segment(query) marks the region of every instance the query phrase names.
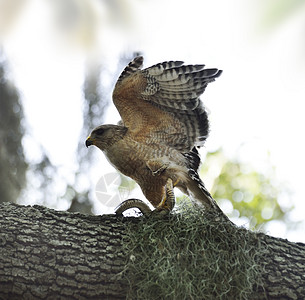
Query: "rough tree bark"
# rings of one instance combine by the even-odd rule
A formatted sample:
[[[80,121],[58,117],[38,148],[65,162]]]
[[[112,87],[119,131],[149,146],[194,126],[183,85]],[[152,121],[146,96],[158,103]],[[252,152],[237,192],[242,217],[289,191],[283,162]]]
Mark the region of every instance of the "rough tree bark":
[[[0,207],[0,299],[126,299],[128,284],[123,274],[126,267],[126,263],[131,257],[130,253],[125,253],[123,246],[123,239],[127,237],[126,224],[132,222],[136,224],[138,218],[124,218],[113,215],[93,216],[57,211],[38,206],[21,206],[9,203],[2,203]],[[257,285],[249,299],[305,299],[305,244],[292,242],[260,233],[255,233],[257,240],[265,247],[264,255],[258,263],[264,265],[261,280]],[[241,228],[237,230],[246,230]]]

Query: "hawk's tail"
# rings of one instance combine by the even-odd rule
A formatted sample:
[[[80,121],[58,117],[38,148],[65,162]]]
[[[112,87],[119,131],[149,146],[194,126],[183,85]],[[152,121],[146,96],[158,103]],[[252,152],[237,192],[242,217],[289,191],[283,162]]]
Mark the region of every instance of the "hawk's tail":
[[[196,200],[200,202],[205,206],[207,210],[212,210],[224,215],[224,214],[214,199],[208,191],[204,185],[197,172],[193,169],[189,169],[188,173],[190,177],[191,181],[190,179],[188,186],[188,189],[190,193]]]

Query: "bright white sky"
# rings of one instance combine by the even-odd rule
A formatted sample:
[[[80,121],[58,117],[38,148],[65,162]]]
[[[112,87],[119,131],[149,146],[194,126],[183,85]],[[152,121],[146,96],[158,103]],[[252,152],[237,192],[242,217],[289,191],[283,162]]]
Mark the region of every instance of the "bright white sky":
[[[304,195],[305,145],[303,141],[305,124],[304,112],[305,90],[305,68],[304,7],[282,22],[279,26],[266,30],[262,30],[263,13],[272,1],[217,0],[211,1],[196,0],[182,1],[151,1],[130,0],[107,2],[97,1],[65,0],[59,1],[24,0],[25,5],[16,18],[17,22],[3,31],[2,43],[11,65],[12,76],[21,93],[28,124],[34,139],[38,139],[51,156],[52,163],[61,167],[63,176],[71,177],[75,169],[75,150],[82,125],[82,88],[86,60],[100,62],[109,69],[109,77],[115,72],[119,56],[125,50],[144,52],[145,67],[166,60],[183,60],[187,63],[204,63],[209,67],[217,67],[224,70],[223,75],[207,89],[202,99],[210,112],[211,133],[205,148],[210,151],[222,146],[229,157],[237,156],[262,170],[267,160],[276,166],[278,179],[287,182],[293,193],[292,199],[296,208],[292,215],[294,220],[304,220]],[[283,228],[276,223],[270,227],[270,234],[285,237],[297,241],[305,241],[305,228],[292,232],[283,232]],[[101,154],[100,163],[92,172],[95,183],[104,172],[112,172]],[[30,137],[24,140],[29,158],[34,159],[39,151]],[[114,108],[110,107],[106,115],[106,123],[116,123],[119,118]],[[74,6],[77,19],[69,19],[72,14],[69,4]],[[60,26],[60,20],[65,20],[66,26]]]

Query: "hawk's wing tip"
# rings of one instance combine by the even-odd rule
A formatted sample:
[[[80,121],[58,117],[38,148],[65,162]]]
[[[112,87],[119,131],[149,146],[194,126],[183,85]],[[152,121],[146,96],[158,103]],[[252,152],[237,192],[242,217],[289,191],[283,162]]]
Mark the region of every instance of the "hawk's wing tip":
[[[133,60],[132,61],[132,62],[136,62],[138,64],[142,65],[144,61],[144,59],[143,55],[138,55],[136,56],[135,56]]]

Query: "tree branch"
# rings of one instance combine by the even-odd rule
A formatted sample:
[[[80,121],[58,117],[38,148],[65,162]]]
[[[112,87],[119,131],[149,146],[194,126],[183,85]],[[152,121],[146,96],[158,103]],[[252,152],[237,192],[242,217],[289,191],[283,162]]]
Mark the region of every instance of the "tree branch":
[[[182,280],[190,286],[189,297],[195,299],[199,292],[212,282],[223,293],[222,298],[227,299],[223,286],[230,286],[227,296],[240,291],[234,287],[241,280],[237,273],[248,276],[243,284],[248,288],[239,294],[239,298],[262,299],[303,299],[305,295],[305,244],[293,243],[283,239],[271,237],[262,233],[254,233],[221,221],[214,221],[213,216],[204,215],[205,223],[201,220],[197,221],[187,215],[177,213],[161,219],[155,218],[126,218],[113,215],[93,216],[57,211],[38,206],[22,206],[10,203],[2,203],[0,207],[0,243],[1,247],[0,266],[0,299],[119,299],[143,297],[145,285],[160,297],[176,300]],[[200,275],[198,282],[193,281],[197,274],[192,275],[192,262],[198,263],[201,270],[206,270],[207,275]],[[166,274],[165,278],[170,278],[170,293],[164,294],[162,283],[157,280]],[[155,261],[149,262],[154,273],[147,269],[142,269],[148,256],[152,256]],[[219,261],[218,270],[209,270],[214,262],[211,258],[212,253]],[[214,280],[222,274],[230,274],[230,278],[222,278],[222,286]],[[215,291],[204,298],[215,299]],[[244,265],[239,264],[242,255],[245,259]],[[192,232],[196,232],[195,240],[191,240]],[[164,267],[163,260],[168,264],[166,269],[157,269]],[[167,273],[175,269],[179,273]],[[179,280],[176,289],[174,281]],[[212,264],[207,265],[205,258]],[[215,248],[208,249],[211,244]],[[193,223],[193,227],[187,226]]]

